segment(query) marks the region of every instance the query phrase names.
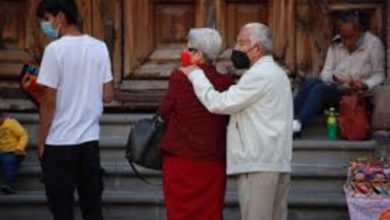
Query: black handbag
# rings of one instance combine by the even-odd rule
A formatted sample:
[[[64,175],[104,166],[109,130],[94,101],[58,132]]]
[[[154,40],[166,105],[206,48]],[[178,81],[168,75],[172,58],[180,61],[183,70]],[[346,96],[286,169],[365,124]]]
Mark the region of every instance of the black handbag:
[[[162,170],[162,155],[160,151],[159,146],[161,140],[164,134],[164,124],[162,120],[157,115],[152,118],[147,118],[136,121],[133,126],[130,133],[127,144],[126,151],[126,157],[130,165],[138,177],[147,182],[143,176],[135,169],[134,164],[147,168],[157,170]]]

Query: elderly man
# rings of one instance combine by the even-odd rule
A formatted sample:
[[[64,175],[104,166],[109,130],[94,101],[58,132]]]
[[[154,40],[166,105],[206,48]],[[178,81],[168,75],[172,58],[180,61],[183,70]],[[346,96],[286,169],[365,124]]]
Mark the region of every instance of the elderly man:
[[[324,68],[321,73],[321,79],[313,78],[306,81],[303,85],[294,101],[295,119],[293,123],[294,136],[300,136],[303,126],[311,118],[321,111],[326,107],[337,106],[343,94],[349,89],[360,90],[372,90],[384,81],[384,48],[379,38],[368,31],[363,31],[363,27],[361,23],[361,15],[356,12],[348,12],[340,16],[339,31],[339,35],[335,37],[333,43],[328,50]]]
[[[231,86],[226,92],[218,92],[209,81],[202,70],[193,66],[182,69],[192,83],[197,96],[210,112],[221,114],[227,114],[231,116],[228,127],[227,140],[227,173],[237,175],[238,179],[239,200],[241,208],[242,220],[279,220],[287,218],[287,195],[290,179],[292,144],[292,129],[293,112],[291,88],[286,73],[276,64],[271,55],[272,43],[270,29],[265,25],[258,23],[251,23],[244,26],[238,36],[236,45],[231,58],[236,68],[250,68],[243,75],[236,85]]]

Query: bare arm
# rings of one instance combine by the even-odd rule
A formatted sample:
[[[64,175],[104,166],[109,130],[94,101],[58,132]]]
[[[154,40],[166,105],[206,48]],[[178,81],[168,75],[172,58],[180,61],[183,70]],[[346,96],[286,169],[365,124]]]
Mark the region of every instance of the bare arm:
[[[39,157],[41,157],[43,153],[46,140],[54,115],[54,114],[56,107],[56,95],[57,91],[58,90],[47,87],[45,87],[44,95],[43,96],[42,101],[40,104],[39,114],[40,118],[39,123],[39,131],[38,150],[37,148]]]
[[[113,81],[112,81],[105,83],[103,87],[103,102],[105,103],[109,103],[113,101],[114,94],[114,90]]]

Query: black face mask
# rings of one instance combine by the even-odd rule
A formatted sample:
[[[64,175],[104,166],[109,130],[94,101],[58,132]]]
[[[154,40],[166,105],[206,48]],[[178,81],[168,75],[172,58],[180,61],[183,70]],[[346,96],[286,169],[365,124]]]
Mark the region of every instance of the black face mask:
[[[231,61],[232,61],[235,68],[238,69],[245,69],[249,68],[250,64],[250,61],[246,53],[242,51],[237,50],[233,50],[232,53],[231,57]]]

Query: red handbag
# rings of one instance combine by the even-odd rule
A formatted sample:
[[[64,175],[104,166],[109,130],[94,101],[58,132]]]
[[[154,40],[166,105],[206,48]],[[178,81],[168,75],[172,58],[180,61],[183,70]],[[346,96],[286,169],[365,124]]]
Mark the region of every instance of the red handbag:
[[[343,96],[340,101],[340,112],[338,120],[339,122],[340,134],[341,138],[349,140],[364,140],[369,138],[370,133],[370,129],[369,112],[367,108],[367,98],[370,96],[366,94],[351,93],[351,94]]]

